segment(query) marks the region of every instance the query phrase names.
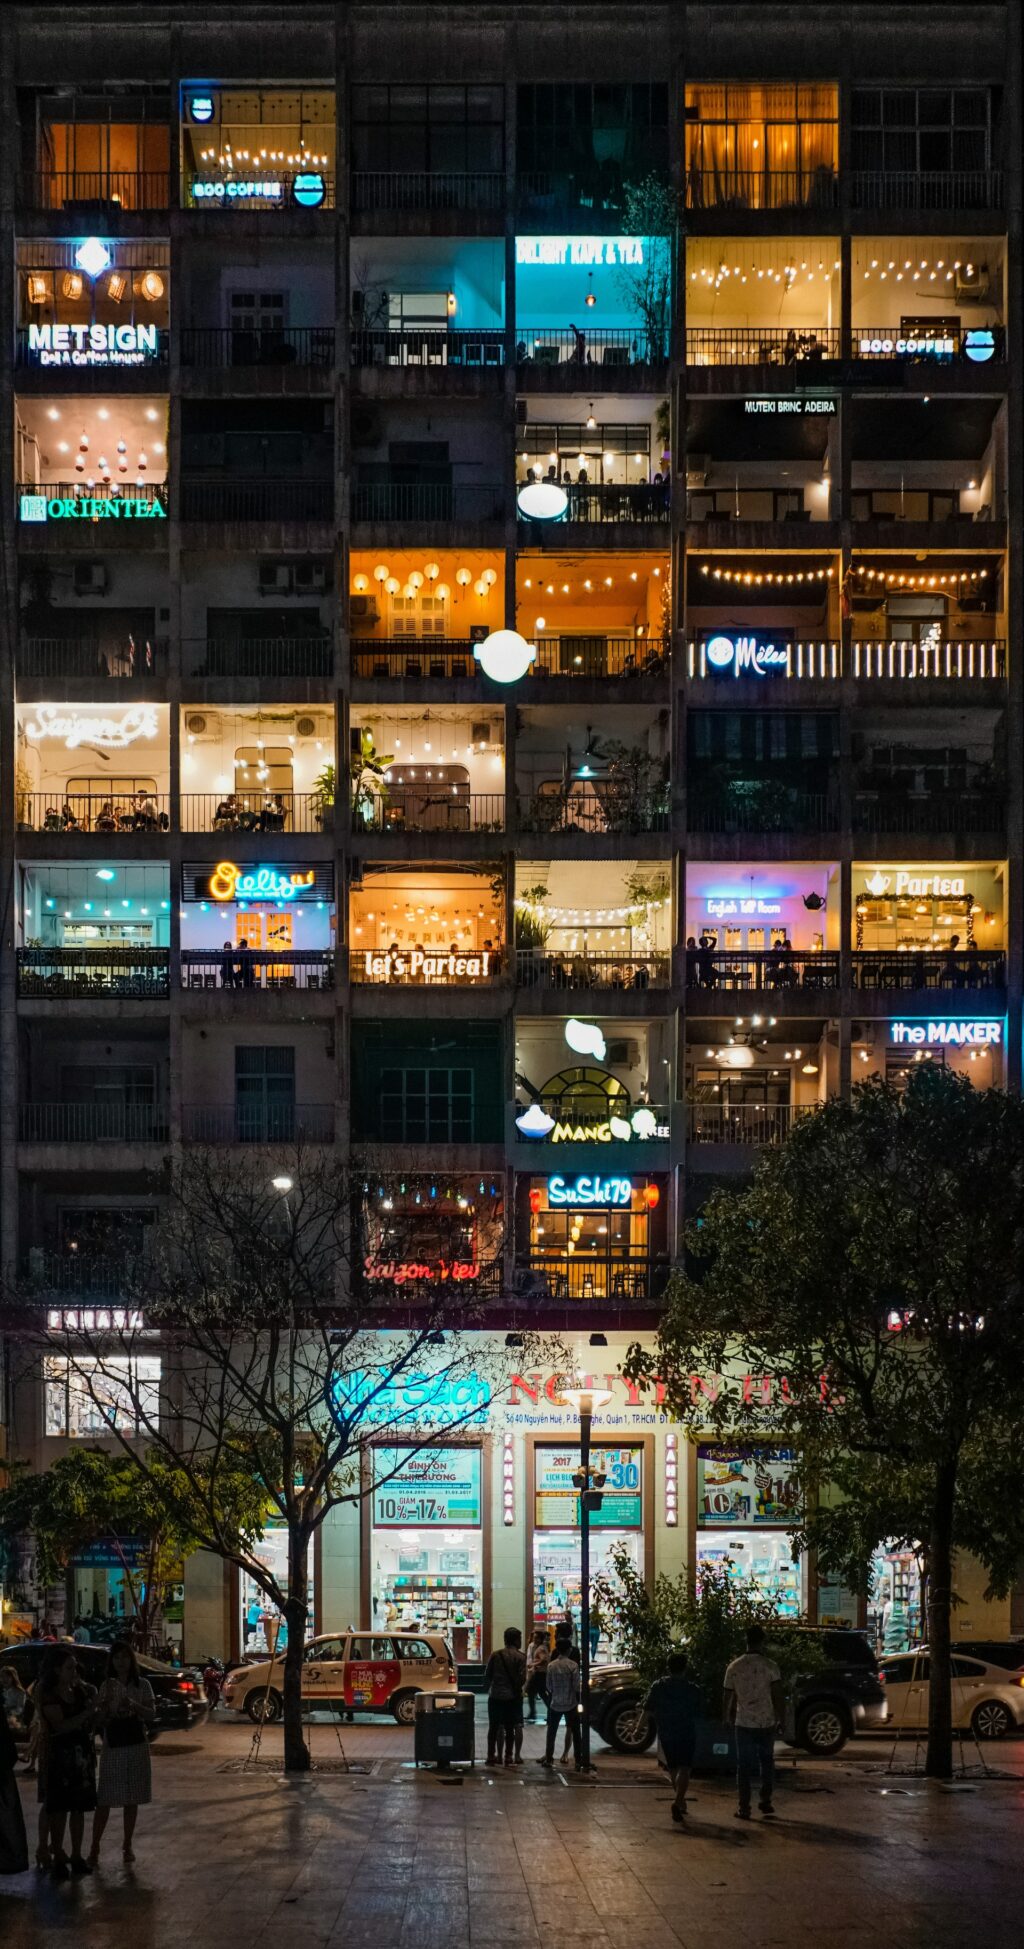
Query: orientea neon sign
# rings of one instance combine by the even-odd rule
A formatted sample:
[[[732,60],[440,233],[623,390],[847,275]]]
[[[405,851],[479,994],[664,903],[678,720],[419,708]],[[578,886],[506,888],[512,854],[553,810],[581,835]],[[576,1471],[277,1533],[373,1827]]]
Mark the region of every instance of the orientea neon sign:
[[[283,873],[272,867],[262,866],[246,872],[233,862],[223,860],[217,866],[209,881],[209,892],[216,901],[229,902],[238,899],[262,899],[287,900],[296,898],[302,888],[314,885],[315,871]]]
[[[155,707],[149,705],[132,707],[126,710],[119,719],[107,717],[91,717],[75,712],[62,714],[58,706],[41,704],[36,706],[36,716],[25,725],[25,736],[35,741],[63,738],[67,749],[73,750],[86,743],[114,749],[124,749],[139,738],[152,738],[157,735],[158,725]]]

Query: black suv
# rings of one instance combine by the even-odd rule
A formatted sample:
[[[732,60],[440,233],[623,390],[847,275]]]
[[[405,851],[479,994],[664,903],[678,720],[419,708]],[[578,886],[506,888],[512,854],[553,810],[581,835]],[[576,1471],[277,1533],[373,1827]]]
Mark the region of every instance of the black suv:
[[[797,1679],[788,1690],[784,1738],[818,1756],[837,1754],[854,1732],[883,1729],[889,1708],[874,1651],[863,1634],[850,1630],[807,1630],[805,1636],[819,1646],[826,1662],[820,1668]],[[617,1752],[640,1753],[652,1746],[656,1733],[652,1722],[641,1706],[641,1694],[633,1672],[626,1666],[600,1666],[591,1672],[591,1726]]]
[[[203,1683],[200,1674],[166,1665],[140,1652],[137,1659],[140,1672],[152,1686],[156,1707],[156,1720],[150,1731],[150,1739],[167,1730],[187,1730],[204,1714],[206,1707]],[[9,1665],[14,1668],[23,1687],[29,1691],[39,1677],[51,1645],[44,1642],[30,1642],[0,1647],[0,1665]],[[98,1687],[106,1673],[108,1650],[105,1646],[68,1643],[65,1648],[74,1655],[85,1683]]]

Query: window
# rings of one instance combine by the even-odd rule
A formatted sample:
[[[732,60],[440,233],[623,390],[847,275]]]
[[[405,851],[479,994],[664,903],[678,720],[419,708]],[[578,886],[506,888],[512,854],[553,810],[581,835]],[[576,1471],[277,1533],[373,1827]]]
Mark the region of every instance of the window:
[[[304,1661],[308,1664],[343,1660],[345,1655],[345,1640],[341,1638],[330,1638],[317,1641],[305,1651]]]
[[[235,1115],[237,1140],[243,1142],[289,1142],[293,1140],[295,1120],[295,1047],[254,1047],[239,1045],[235,1049]]]
[[[855,169],[891,172],[948,174],[952,172],[983,171],[991,167],[991,98],[986,89],[960,88],[895,88],[891,89],[854,89],[852,99],[852,161]]]
[[[838,107],[836,87],[827,84],[690,84],[686,90],[686,143],[687,203],[694,208],[728,201],[741,207],[770,208],[789,204],[832,203],[838,159]]]
[[[473,85],[367,85],[353,88],[353,166],[356,171],[452,173],[496,173],[503,169],[504,130],[503,89],[499,86]]]
[[[139,95],[90,99],[71,93],[40,102],[39,155],[43,202],[49,208],[107,201],[121,210],[167,208],[170,158],[170,138],[165,102]]]
[[[369,1662],[392,1659],[396,1656],[393,1641],[388,1637],[362,1635],[352,1638],[349,1651],[349,1658],[356,1661]]]
[[[53,1355],[44,1359],[44,1430],[47,1437],[95,1438],[115,1430],[132,1436],[158,1424],[161,1363],[159,1356],[136,1357],[126,1356],[69,1357]]]
[[[620,201],[623,176],[634,179],[650,172],[668,172],[668,90],[664,83],[574,83],[561,81],[523,85],[518,89],[517,144],[520,171],[541,173],[569,169],[573,173],[579,200],[607,207],[607,191],[614,203]]]
[[[468,1066],[435,1068],[418,1066],[407,1068],[386,1068],[381,1071],[381,1136],[384,1141],[435,1142],[463,1142],[472,1140],[474,1127],[474,1070]]]
[[[393,638],[445,638],[447,626],[447,603],[445,599],[431,593],[425,588],[410,597],[403,595],[391,597],[391,624],[390,633]]]
[[[954,1679],[971,1680],[976,1681],[985,1677],[985,1668],[983,1664],[962,1658],[952,1657],[951,1662],[951,1673]]]
[[[247,330],[256,333],[268,330],[282,330],[287,322],[288,294],[281,291],[234,291],[230,293],[228,323],[233,331]]]
[[[65,1104],[95,1104],[105,1106],[152,1106],[156,1100],[156,1070],[149,1064],[73,1064],[60,1066],[60,1098]]]
[[[435,1655],[425,1640],[408,1639],[402,1638],[398,1643],[397,1647],[400,1658],[404,1661],[431,1661]]]

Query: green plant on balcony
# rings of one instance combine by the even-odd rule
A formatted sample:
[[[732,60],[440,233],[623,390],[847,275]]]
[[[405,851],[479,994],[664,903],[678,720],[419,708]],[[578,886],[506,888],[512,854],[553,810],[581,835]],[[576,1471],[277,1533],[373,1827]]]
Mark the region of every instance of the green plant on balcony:
[[[372,727],[360,728],[358,750],[353,752],[350,764],[352,787],[353,819],[357,828],[371,829],[384,823],[384,811],[389,797],[388,777],[394,754],[382,754],[377,751]]]
[[[625,236],[644,239],[643,262],[620,266],[616,272],[616,283],[620,296],[637,320],[646,341],[646,358],[655,359],[666,357],[671,293],[671,244],[678,222],[678,203],[675,191],[653,172],[637,182],[624,185],[622,226]]]
[[[599,784],[599,794],[607,831],[622,833],[660,830],[668,823],[668,760],[655,756],[644,745],[627,746],[612,740],[603,749],[605,769]]]
[[[544,914],[544,904],[548,895],[548,887],[542,883],[526,889],[517,899],[515,906],[515,946],[519,950],[543,951],[549,938],[550,929]]]
[[[335,801],[336,783],[335,765],[331,762],[325,762],[313,783],[312,797],[314,813],[320,827],[323,828],[330,824]]]

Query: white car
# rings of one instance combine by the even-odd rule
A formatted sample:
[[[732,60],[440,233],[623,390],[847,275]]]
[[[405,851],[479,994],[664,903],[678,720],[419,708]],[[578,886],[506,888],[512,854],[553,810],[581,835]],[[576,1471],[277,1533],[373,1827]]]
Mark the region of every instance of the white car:
[[[458,1688],[454,1657],[445,1639],[436,1633],[395,1630],[386,1632],[362,1631],[317,1636],[303,1647],[302,1698],[307,1707],[322,1700],[347,1713],[390,1711],[399,1724],[411,1725],[415,1715],[415,1699],[417,1692],[453,1692]],[[282,1717],[284,1661],[279,1657],[234,1668],[226,1677],[221,1702],[230,1709],[245,1711],[254,1723],[271,1723]]]
[[[1024,1673],[1012,1673],[1004,1667],[966,1655],[957,1647],[952,1654],[952,1705],[954,1729],[972,1732],[979,1739],[997,1739],[1024,1725]],[[929,1660],[926,1646],[917,1651],[886,1656],[879,1662],[889,1702],[889,1727],[894,1731],[917,1731],[928,1726]]]

